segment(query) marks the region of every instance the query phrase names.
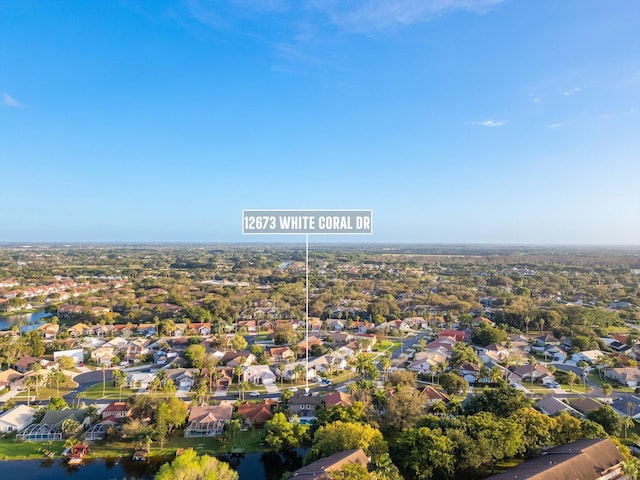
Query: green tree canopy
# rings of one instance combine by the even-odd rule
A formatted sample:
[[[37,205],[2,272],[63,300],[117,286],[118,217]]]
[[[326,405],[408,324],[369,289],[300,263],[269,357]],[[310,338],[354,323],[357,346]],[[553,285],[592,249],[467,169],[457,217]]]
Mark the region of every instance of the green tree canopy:
[[[455,443],[438,429],[432,429],[425,427],[404,430],[401,434],[394,449],[399,469],[405,478],[423,480],[434,478],[450,478],[455,470]]]
[[[441,375],[439,379],[440,384],[445,391],[449,395],[461,395],[465,393],[468,388],[468,383],[465,379],[454,373],[449,372]]]
[[[226,462],[219,461],[217,458],[206,455],[198,456],[194,450],[188,449],[180,455],[175,458],[171,463],[164,463],[154,478],[156,480],[238,480],[238,474],[233,470],[229,466]]]
[[[337,421],[336,422],[322,426],[315,433],[311,450],[308,455],[308,459],[312,461],[342,451],[361,448],[369,456],[375,458],[383,453],[387,453],[388,447],[380,431],[368,424]]]
[[[473,397],[465,409],[467,413],[491,412],[498,416],[508,417],[514,414],[518,410],[530,406],[531,402],[523,392],[510,386],[502,380],[497,387],[488,387],[483,390],[482,394]]]

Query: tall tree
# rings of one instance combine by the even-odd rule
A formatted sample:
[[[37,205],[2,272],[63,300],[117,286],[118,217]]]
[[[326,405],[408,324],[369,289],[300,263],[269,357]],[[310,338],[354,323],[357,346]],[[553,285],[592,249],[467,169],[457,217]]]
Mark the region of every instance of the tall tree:
[[[194,450],[188,449],[180,455],[175,458],[172,462],[163,464],[154,478],[156,480],[195,479],[238,480],[238,474],[230,468],[228,464],[208,455],[198,456]]]

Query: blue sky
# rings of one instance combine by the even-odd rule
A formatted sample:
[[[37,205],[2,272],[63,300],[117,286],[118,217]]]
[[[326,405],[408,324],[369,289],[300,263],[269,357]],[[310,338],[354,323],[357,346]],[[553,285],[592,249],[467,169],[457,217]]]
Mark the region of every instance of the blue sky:
[[[443,0],[223,0],[75,1],[15,0],[0,5],[0,241],[100,241],[217,242],[257,240],[241,236],[241,209],[373,209],[375,235],[356,240],[379,242],[577,244],[640,244],[640,8],[635,1]]]

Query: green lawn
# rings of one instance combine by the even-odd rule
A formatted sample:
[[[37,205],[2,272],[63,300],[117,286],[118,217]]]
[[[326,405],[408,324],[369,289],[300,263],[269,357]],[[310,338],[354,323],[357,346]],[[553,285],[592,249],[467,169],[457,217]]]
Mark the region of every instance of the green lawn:
[[[151,450],[150,454],[154,456],[162,456],[175,454],[175,451],[180,448],[191,448],[195,450],[199,453],[216,454],[221,453],[227,453],[232,446],[222,447],[215,437],[184,438],[181,431],[175,437],[164,443],[162,450],[158,442],[151,443]],[[137,447],[137,443],[133,441],[121,441],[117,442],[91,442],[91,450],[88,456],[93,457],[115,457],[130,456]],[[265,451],[264,447],[260,445],[265,433],[263,430],[249,429],[251,430],[239,432],[233,446],[243,448],[246,453]],[[41,452],[38,458],[42,456]]]
[[[0,459],[5,460],[38,459],[43,458],[43,450],[48,449],[54,451],[58,456],[64,449],[64,442],[19,442],[12,438],[7,439],[3,438],[0,438]]]
[[[124,387],[122,390],[122,396],[120,393],[120,389],[115,386],[113,381],[108,381],[104,390],[104,396],[103,393],[103,386],[102,382],[91,386],[81,394],[83,398],[98,399],[120,400],[120,396],[124,399],[132,395],[136,394],[138,390]]]
[[[59,384],[59,390],[55,384],[51,387],[50,385],[42,386],[38,389],[38,393],[37,400],[47,400],[54,396],[63,396],[73,391],[78,385],[68,377],[66,377],[66,381]],[[27,400],[27,390],[24,390],[15,396],[16,400]],[[31,398],[36,398],[36,394],[35,389],[31,389],[30,394]]]

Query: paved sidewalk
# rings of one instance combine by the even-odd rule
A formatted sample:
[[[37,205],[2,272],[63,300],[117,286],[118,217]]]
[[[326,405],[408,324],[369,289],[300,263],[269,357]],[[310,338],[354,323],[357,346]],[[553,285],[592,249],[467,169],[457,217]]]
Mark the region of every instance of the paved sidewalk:
[[[20,393],[22,392],[16,390],[12,390],[0,396],[0,402],[6,402],[14,397]]]

